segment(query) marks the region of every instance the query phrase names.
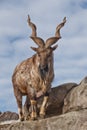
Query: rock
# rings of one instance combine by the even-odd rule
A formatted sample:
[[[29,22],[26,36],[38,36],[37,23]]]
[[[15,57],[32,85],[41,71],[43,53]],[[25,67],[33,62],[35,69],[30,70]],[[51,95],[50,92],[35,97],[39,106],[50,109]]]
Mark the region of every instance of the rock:
[[[47,116],[52,115],[57,115],[62,114],[62,108],[64,103],[64,99],[70,90],[77,86],[77,84],[75,83],[67,83],[63,84],[59,86],[52,88],[52,90],[49,97],[47,108],[46,113],[49,115]]]
[[[17,113],[6,111],[8,112],[1,113],[0,116],[0,122],[4,121],[13,120],[17,120],[18,118],[18,114],[15,114]]]
[[[18,122],[10,124],[6,125],[8,126],[4,125],[4,127],[0,130],[87,130],[87,110],[82,110],[78,111],[75,111],[64,114],[59,116],[55,116],[53,117],[40,120],[36,121],[30,121]]]
[[[68,92],[73,88],[77,86],[77,84],[75,83],[67,83],[60,85],[56,87],[52,88],[52,90],[50,94],[47,106],[46,113],[47,117],[54,115],[57,115],[62,114],[62,108],[64,103],[64,99]],[[29,111],[28,113],[29,107],[29,103],[28,105],[29,101],[27,98],[24,106],[24,112],[26,116],[29,115]],[[39,98],[41,99],[38,99],[37,105],[38,109],[38,111],[39,111],[42,101],[43,101],[43,97]]]
[[[78,86],[79,87],[74,88],[73,90],[69,92],[64,100],[63,113],[69,112],[72,111],[77,111],[82,109],[86,109],[87,107],[87,77],[85,77]]]

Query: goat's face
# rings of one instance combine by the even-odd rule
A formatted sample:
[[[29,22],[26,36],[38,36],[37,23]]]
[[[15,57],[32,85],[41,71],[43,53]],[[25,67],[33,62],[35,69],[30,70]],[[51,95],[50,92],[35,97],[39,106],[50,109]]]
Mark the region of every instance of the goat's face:
[[[39,59],[37,61],[38,69],[42,79],[44,79],[47,73],[49,73],[49,72],[52,68],[51,67],[53,63],[53,51],[54,49],[50,47],[48,48],[46,48],[41,51],[38,51],[36,55],[37,55],[37,59]]]
[[[54,42],[58,39],[57,38],[53,38],[55,37],[48,39],[47,39],[46,43],[43,41],[44,40],[38,37],[31,37],[34,41],[35,42],[37,43],[39,47],[38,48],[32,47],[30,48],[33,49],[37,54],[36,53],[37,59],[36,63],[37,61],[37,66],[42,79],[44,79],[46,77],[46,73],[47,74],[51,71],[53,64],[53,52],[58,46],[59,45],[50,46],[54,43],[56,43]]]
[[[45,49],[42,51],[37,53],[38,59],[38,66],[41,71],[48,72],[50,64],[52,61],[52,49]]]

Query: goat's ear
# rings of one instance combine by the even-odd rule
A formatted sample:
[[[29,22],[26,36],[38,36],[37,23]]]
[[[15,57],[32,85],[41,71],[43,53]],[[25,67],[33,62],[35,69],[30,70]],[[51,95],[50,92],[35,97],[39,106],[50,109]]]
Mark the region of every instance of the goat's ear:
[[[54,45],[56,46],[51,47],[53,51],[58,47],[58,45]]]
[[[38,51],[38,48],[33,47],[29,47],[36,52]]]

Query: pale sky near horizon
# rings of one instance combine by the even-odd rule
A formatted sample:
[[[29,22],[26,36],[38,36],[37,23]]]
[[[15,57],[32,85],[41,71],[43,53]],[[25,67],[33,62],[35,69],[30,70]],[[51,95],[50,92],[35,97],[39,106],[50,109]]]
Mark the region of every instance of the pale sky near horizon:
[[[17,106],[15,98],[13,92],[12,82],[11,79],[15,66],[25,59],[32,56],[34,53],[30,48],[31,46],[35,46],[35,44],[29,37],[31,34],[31,30],[28,26],[27,21],[27,15],[29,14],[31,18],[32,21],[36,24],[37,28],[38,36],[43,38],[45,40],[49,38],[50,37],[54,36],[56,27],[63,19],[66,15],[67,21],[65,25],[61,30],[61,34],[62,38],[57,42],[58,46],[57,50],[54,53],[54,62],[55,78],[53,82],[53,86],[55,86],[68,82],[72,82],[79,83],[86,75],[87,77],[87,1],[85,0],[52,0],[43,0],[45,1],[37,0],[38,1],[32,0],[0,0],[0,111],[16,111],[17,113]]]

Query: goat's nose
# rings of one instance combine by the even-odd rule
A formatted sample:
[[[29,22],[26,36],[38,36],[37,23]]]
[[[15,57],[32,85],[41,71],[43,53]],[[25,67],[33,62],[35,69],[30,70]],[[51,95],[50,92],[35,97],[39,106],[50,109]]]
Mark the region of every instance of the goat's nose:
[[[41,71],[42,70],[48,71],[48,65],[42,65],[41,67]]]

